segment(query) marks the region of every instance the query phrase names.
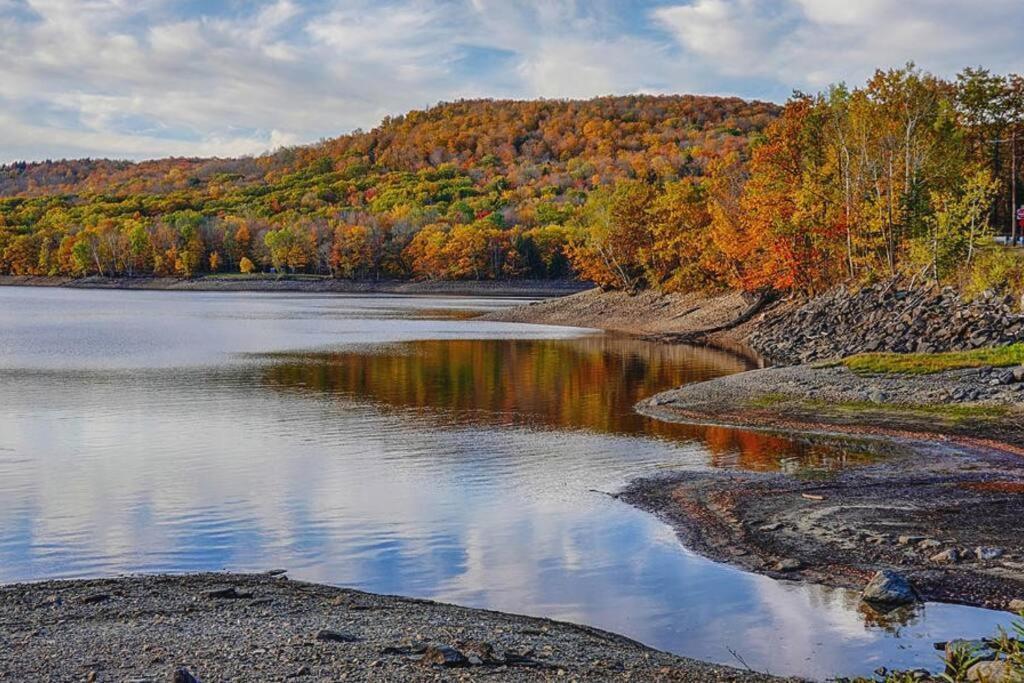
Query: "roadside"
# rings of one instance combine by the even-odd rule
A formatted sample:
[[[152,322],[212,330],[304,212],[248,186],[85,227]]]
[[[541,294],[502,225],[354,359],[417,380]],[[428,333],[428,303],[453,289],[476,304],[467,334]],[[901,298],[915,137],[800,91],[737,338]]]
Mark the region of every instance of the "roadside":
[[[567,623],[293,581],[276,575],[198,574],[16,584],[0,587],[0,672],[18,680],[65,681],[171,680],[177,683],[226,680],[486,680],[490,681],[595,680],[731,681],[757,683],[782,679],[704,663],[654,650],[619,635]]]
[[[523,280],[435,281],[379,280],[347,280],[316,276],[292,275],[278,277],[273,275],[256,274],[252,275],[209,275],[192,279],[149,277],[129,278],[110,278],[93,276],[84,278],[21,276],[0,276],[0,286],[19,286],[186,291],[238,291],[426,295],[525,297],[559,297],[586,289],[589,285],[571,280]]]

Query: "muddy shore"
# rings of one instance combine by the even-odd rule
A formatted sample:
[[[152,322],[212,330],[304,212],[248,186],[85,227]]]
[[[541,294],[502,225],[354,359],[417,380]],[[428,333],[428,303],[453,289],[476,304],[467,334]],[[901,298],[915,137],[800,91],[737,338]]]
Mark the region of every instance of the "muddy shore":
[[[281,575],[197,574],[16,584],[0,587],[0,671],[5,679],[40,681],[188,681],[265,680],[375,680],[386,681],[461,680],[516,681],[546,680],[744,682],[784,680],[709,664],[653,650],[622,636],[567,623],[293,581]]]
[[[223,276],[211,275],[192,279],[149,277],[128,278],[88,277],[83,278],[27,276],[0,276],[0,286],[27,286],[87,289],[127,289],[173,291],[233,291],[422,295],[525,297],[536,298],[559,297],[587,289],[589,285],[571,280],[446,281],[368,280],[347,280],[309,276],[283,276],[263,275],[243,276],[237,275]]]

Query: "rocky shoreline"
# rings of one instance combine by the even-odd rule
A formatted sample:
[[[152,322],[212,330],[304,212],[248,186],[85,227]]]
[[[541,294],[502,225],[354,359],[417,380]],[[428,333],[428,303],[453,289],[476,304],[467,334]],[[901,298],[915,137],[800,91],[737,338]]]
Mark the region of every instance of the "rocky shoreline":
[[[572,280],[435,281],[383,280],[347,280],[313,276],[278,276],[258,274],[250,276],[230,275],[212,275],[189,279],[157,277],[116,278],[92,276],[83,278],[28,276],[0,276],[0,286],[60,287],[78,289],[119,289],[168,291],[289,292],[355,294],[482,296],[539,298],[564,296],[589,288],[589,285]]]
[[[169,681],[185,683],[237,680],[376,680],[399,681],[452,680],[524,681],[546,680],[739,682],[758,683],[783,679],[700,662],[658,651],[616,634],[567,623],[294,581],[277,572],[258,575],[223,574],[167,575],[20,584],[0,586],[0,671],[5,679],[40,681]]]
[[[640,402],[639,411],[661,420],[719,424],[792,434],[879,454],[875,464],[844,469],[822,480],[797,474],[727,473],[687,473],[635,482],[622,493],[622,498],[671,522],[687,546],[722,561],[781,578],[860,589],[878,570],[894,569],[908,576],[923,598],[1003,609],[1018,609],[1024,593],[1024,467],[1024,407],[1020,382],[1001,383],[1006,370],[984,368],[916,376],[861,376],[841,366],[800,366],[752,371],[678,388]]]
[[[745,344],[783,367],[755,370],[670,390],[638,403],[639,412],[663,420],[766,430],[878,453],[876,464],[842,470],[826,479],[807,479],[801,475],[733,472],[681,473],[634,482],[619,495],[625,500],[672,523],[685,545],[710,557],[779,578],[861,589],[878,570],[893,569],[908,575],[923,598],[1005,609],[1024,597],[1024,474],[1024,367],[972,367],[927,374],[859,373],[835,361],[808,365],[805,361],[838,358],[865,351],[932,352],[993,346],[1018,341],[1024,334],[1024,318],[1007,298],[989,294],[967,302],[952,290],[912,289],[892,281],[855,291],[840,289],[807,302],[781,301],[755,316],[742,318],[751,297],[604,293],[594,291],[490,314],[492,318],[559,324],[580,324],[672,340],[697,339],[717,345]]]

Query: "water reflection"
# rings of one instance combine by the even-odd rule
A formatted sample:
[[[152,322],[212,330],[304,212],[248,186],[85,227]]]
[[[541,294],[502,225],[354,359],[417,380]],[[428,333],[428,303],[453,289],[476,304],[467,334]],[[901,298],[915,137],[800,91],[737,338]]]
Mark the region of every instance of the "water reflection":
[[[756,669],[813,676],[865,673],[882,664],[933,665],[932,641],[987,634],[1006,619],[996,612],[930,604],[897,632],[866,622],[852,593],[778,582],[707,561],[682,549],[670,529],[651,517],[590,489],[615,490],[631,479],[668,468],[842,466],[861,456],[747,432],[649,423],[629,410],[636,398],[668,386],[741,369],[738,360],[708,350],[672,348],[560,329],[459,320],[458,310],[503,305],[495,301],[16,290],[0,290],[0,581],[161,571],[290,569],[293,577],[578,621],[603,627],[682,654],[735,664],[730,648]]]
[[[441,423],[467,425],[518,425],[557,430],[590,430],[603,433],[655,437],[680,442],[701,442],[707,449],[708,465],[764,471],[782,470],[794,473],[832,470],[869,461],[872,456],[862,447],[845,447],[799,441],[758,432],[721,427],[673,424],[644,417],[632,409],[637,401],[664,389],[746,370],[752,366],[738,357],[710,348],[665,345],[611,335],[557,340],[428,340],[327,353],[265,354],[272,362],[263,373],[268,387],[298,395],[315,394],[372,401],[385,408],[416,411]]]

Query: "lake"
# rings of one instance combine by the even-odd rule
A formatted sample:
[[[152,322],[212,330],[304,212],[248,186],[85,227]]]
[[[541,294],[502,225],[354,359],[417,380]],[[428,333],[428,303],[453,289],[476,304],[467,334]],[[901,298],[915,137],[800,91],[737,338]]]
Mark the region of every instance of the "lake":
[[[856,593],[779,581],[743,572],[687,552],[664,523],[606,495],[634,478],[674,469],[731,468],[823,472],[860,463],[868,456],[740,430],[661,424],[633,413],[634,401],[665,388],[744,370],[747,362],[715,350],[650,343],[586,330],[478,321],[473,315],[520,302],[496,299],[80,290],[0,287],[0,582],[166,571],[287,569],[294,578],[580,622],[625,634],[654,647],[717,662],[814,677],[867,674],[880,665],[937,667],[933,641],[989,634],[1010,615],[966,607],[930,603],[902,621],[881,624],[860,611]]]

